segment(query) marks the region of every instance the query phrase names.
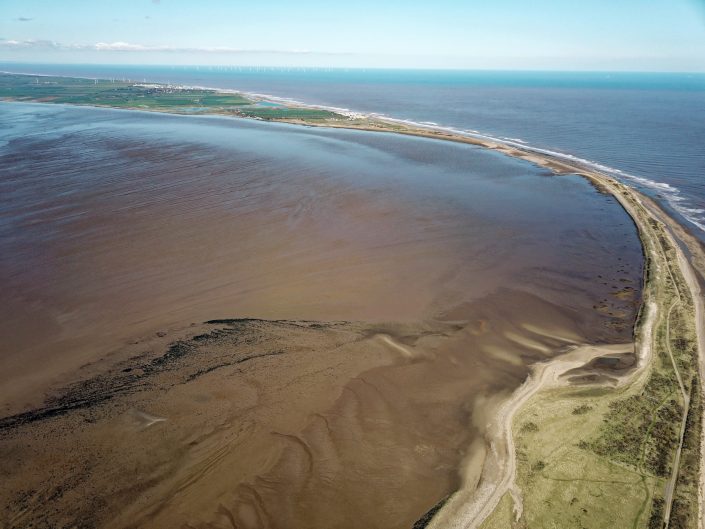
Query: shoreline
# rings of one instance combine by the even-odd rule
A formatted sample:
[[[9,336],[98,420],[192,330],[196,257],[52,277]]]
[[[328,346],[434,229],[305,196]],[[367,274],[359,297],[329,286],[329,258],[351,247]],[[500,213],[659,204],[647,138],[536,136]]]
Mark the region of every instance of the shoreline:
[[[704,251],[701,243],[651,199],[636,189],[596,170],[584,167],[578,162],[570,163],[556,157],[515,146],[493,139],[483,139],[442,131],[404,126],[401,130],[389,126],[386,120],[378,118],[369,126],[354,126],[342,124],[304,124],[311,126],[394,133],[468,144],[496,151],[508,156],[524,160],[548,169],[555,174],[577,174],[616,198],[637,228],[645,255],[661,252],[667,267],[676,266],[685,279],[691,297],[695,306],[695,323],[697,343],[698,370],[702,381],[705,374],[705,332],[703,318],[705,312],[700,281],[705,277],[705,269],[699,269],[688,260],[683,251],[684,246],[698,263],[702,263]],[[551,386],[558,376],[569,369],[571,352],[557,357],[548,362],[532,366],[532,372],[526,382],[516,390],[500,409],[500,417],[503,424],[495,428],[495,437],[488,443],[497,461],[491,461],[490,478],[496,485],[482,488],[488,461],[485,455],[481,480],[468,491],[461,489],[449,498],[428,524],[428,528],[453,527],[467,529],[480,527],[496,509],[505,492],[509,492],[515,502],[515,516],[521,515],[520,493],[516,489],[515,478],[516,470],[512,429],[513,418],[532,396]],[[659,283],[660,276],[652,278],[644,277],[642,307],[648,307],[645,323],[637,322],[634,331],[637,348],[638,365],[633,375],[639,375],[646,372],[651,358],[651,350],[654,339],[654,320],[660,312],[670,312],[669,307],[659,306],[658,300],[647,300],[646,294],[651,286],[649,282]],[[698,505],[699,525],[705,520],[705,435],[701,432],[701,439]],[[652,220],[664,226],[668,241],[676,251],[675,263],[668,260],[663,245],[647,226]],[[461,499],[463,514],[447,516],[448,511],[458,509],[452,500],[459,494],[474,495],[479,493],[481,497],[470,502]],[[497,456],[503,443],[505,450],[512,454],[504,463]],[[303,124],[293,120],[281,120],[293,124]],[[629,380],[622,383],[629,384],[635,381]],[[675,468],[674,479],[679,474]]]
[[[518,521],[523,509],[521,492],[516,485],[516,448],[512,432],[515,419],[531,398],[551,389],[571,388],[570,382],[558,379],[570,370],[605,352],[594,346],[582,346],[548,361],[533,365],[531,373],[525,382],[501,405],[489,430],[495,433],[489,441],[493,458],[487,473],[483,472],[484,486],[458,491],[459,499],[454,506],[451,498],[428,527],[434,529],[449,527],[466,529],[480,527],[493,513],[506,493],[510,494],[513,504],[514,520]],[[661,306],[651,293],[652,285],[645,281],[642,308],[646,308],[645,317],[635,328],[635,342],[638,361],[635,370],[619,380],[615,388],[643,384],[653,355],[654,327],[659,314],[668,311],[669,307]],[[637,195],[630,195],[641,208],[640,212],[623,198],[626,186],[603,180],[592,175],[583,175],[613,194],[637,225],[644,250],[652,261],[659,259],[660,245],[645,224],[651,217]],[[701,379],[705,365],[703,358],[705,333],[702,332],[702,299],[694,270],[677,244],[675,239],[670,239],[677,253],[676,261],[696,301],[696,322],[698,329],[699,368]],[[701,521],[703,514],[703,490],[701,486],[699,497],[699,513]],[[705,477],[701,465],[700,482]],[[654,277],[651,282],[658,282],[660,278]],[[705,443],[705,438],[701,435],[701,443]],[[673,264],[664,259],[668,266]]]
[[[685,279],[694,303],[700,377],[705,376],[705,331],[703,327],[703,302],[698,275],[705,278],[705,272],[688,261],[682,249],[686,248],[697,263],[702,259],[703,249],[699,241],[660,207],[642,193],[610,176],[576,162],[568,162],[557,157],[516,146],[494,139],[484,139],[432,128],[424,128],[377,117],[367,118],[362,123],[341,121],[316,123],[303,120],[279,119],[265,120],[296,125],[392,133],[463,143],[491,150],[541,166],[556,174],[576,174],[583,177],[601,189],[615,197],[636,225],[645,253],[661,247],[659,241],[650,233],[649,222],[654,221],[664,226],[669,243],[676,249],[677,258],[673,262],[664,257],[669,266],[677,266]],[[483,504],[478,502],[464,503],[465,511],[470,509],[479,514],[469,520],[455,518],[455,522],[448,521],[448,527],[478,527],[493,511],[506,491],[514,490],[516,468],[512,461],[515,447],[512,437],[512,420],[529,398],[554,382],[561,369],[566,370],[572,351],[548,362],[531,366],[534,373],[501,405],[499,417],[501,424],[496,425],[491,445],[504,444],[507,458],[502,466],[501,457],[496,457],[500,467],[492,469],[495,485],[487,485],[488,477],[483,475],[486,499]],[[653,319],[658,313],[667,311],[668,307],[651,308],[647,312],[647,322],[634,329],[640,350],[637,372],[642,373],[649,365],[651,344],[653,337]],[[703,493],[705,482],[705,466],[701,461],[699,499],[700,520],[705,519],[705,499]],[[453,504],[454,494],[439,511],[428,527],[435,527],[437,521],[446,515]],[[643,303],[651,307],[646,298],[649,285],[645,282]],[[701,436],[701,444],[705,449],[705,437]],[[94,105],[71,105],[110,108]],[[151,111],[138,108],[128,110]],[[486,457],[483,467],[489,463]],[[655,276],[651,281],[659,281]],[[162,113],[174,112],[156,111]]]
[[[487,141],[450,134],[409,131],[381,130],[385,132],[392,132],[470,144],[496,151],[509,156],[525,160],[548,169],[555,174],[578,174],[615,197],[636,225],[645,254],[664,250],[662,245],[650,232],[647,222],[655,221],[666,227],[665,233],[676,251],[677,258],[673,264],[663,255],[667,266],[676,266],[684,277],[695,306],[698,366],[701,381],[705,375],[705,332],[703,321],[704,312],[702,291],[697,276],[705,277],[705,271],[697,269],[684,255],[682,246],[686,247],[694,258],[702,257],[703,250],[696,239],[654,202],[637,190],[606,175],[547,155],[530,152],[495,141]],[[544,364],[534,365],[528,381],[515,391],[502,407],[500,416],[504,423],[491,443],[493,450],[504,442],[511,452],[515,451],[511,433],[513,418],[530,397],[552,385],[546,377],[551,373],[556,377],[559,370],[566,371],[567,353]],[[443,513],[452,507],[452,497],[429,524],[430,528],[450,527],[477,528],[492,514],[505,492],[510,492],[513,498],[518,497],[514,482],[515,470],[514,457],[510,456],[501,474],[494,480],[497,484],[494,490],[485,492],[485,506],[473,502],[464,506],[471,511],[470,519],[461,520],[450,518],[436,524],[433,520],[442,520]],[[654,339],[653,333],[654,319],[658,313],[668,311],[670,307],[662,307],[645,296],[642,301],[642,307],[648,306],[647,323],[635,327],[635,336],[638,347],[639,364],[634,374],[641,373],[648,367],[651,356],[651,345]],[[699,526],[705,518],[705,435],[701,434],[701,451],[699,501]],[[645,277],[643,293],[650,291],[648,281],[659,282],[659,277]],[[679,228],[690,238],[675,235]],[[378,130],[370,127],[362,130]]]

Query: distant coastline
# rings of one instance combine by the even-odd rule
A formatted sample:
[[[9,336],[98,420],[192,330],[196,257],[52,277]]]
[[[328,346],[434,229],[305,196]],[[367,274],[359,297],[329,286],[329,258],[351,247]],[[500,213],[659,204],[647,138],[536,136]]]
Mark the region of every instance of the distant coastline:
[[[196,90],[241,96],[255,102],[271,103],[292,109],[299,109],[309,113],[322,112],[322,117],[335,119],[336,115],[347,121],[373,120],[386,123],[393,127],[399,125],[423,131],[437,131],[465,138],[473,138],[518,148],[535,153],[548,155],[569,164],[576,164],[583,168],[596,171],[634,185],[650,196],[655,195],[694,232],[701,242],[705,242],[705,227],[700,206],[686,199],[680,186],[674,186],[672,181],[642,175],[605,161],[593,161],[595,157],[587,157],[584,153],[579,156],[557,151],[550,147],[539,147],[512,134],[507,135],[487,134],[481,127],[473,126],[467,127],[447,126],[436,118],[421,120],[400,119],[384,112],[360,112],[352,105],[325,105],[308,102],[282,95],[276,96],[260,90],[244,90],[237,88],[225,88],[216,82],[198,83],[184,82],[168,83],[162,82],[148,83],[149,79],[137,80],[133,76],[143,74],[132,71],[133,78],[126,78],[116,72],[116,77],[107,77],[109,70],[105,70],[105,76],[93,75],[43,73],[38,75],[23,67],[23,71],[1,71],[0,75],[17,75],[39,77],[53,77],[63,79],[101,80],[136,85],[145,84],[167,86],[177,90]],[[287,121],[276,116],[271,117],[263,113],[257,115],[246,115],[241,117],[278,121]],[[652,75],[647,73],[623,74],[629,79]],[[672,74],[684,77],[683,83],[692,77],[698,78],[701,74]],[[233,114],[214,109],[206,113],[222,115]],[[158,111],[178,114],[182,112],[177,109],[163,109]],[[135,106],[134,110],[151,110]],[[310,121],[309,116],[304,116],[304,121]],[[94,106],[111,106],[99,104]]]

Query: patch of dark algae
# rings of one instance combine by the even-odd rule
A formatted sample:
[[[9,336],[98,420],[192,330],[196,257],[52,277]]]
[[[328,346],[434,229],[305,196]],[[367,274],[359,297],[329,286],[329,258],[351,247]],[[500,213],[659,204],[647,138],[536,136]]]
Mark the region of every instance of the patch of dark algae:
[[[20,426],[61,416],[74,411],[86,411],[85,421],[92,421],[91,412],[115,398],[164,384],[156,380],[159,375],[172,371],[183,371],[182,383],[188,382],[217,369],[246,362],[257,358],[284,354],[283,350],[267,350],[253,354],[238,355],[236,346],[244,344],[255,345],[262,339],[262,327],[268,326],[327,327],[336,323],[305,322],[282,320],[267,320],[245,318],[209,320],[204,324],[218,326],[209,332],[171,343],[164,354],[150,358],[147,353],[121,363],[116,368],[69,385],[58,392],[57,396],[48,398],[41,407],[10,416],[0,418],[0,436]],[[235,346],[224,351],[222,346]],[[172,385],[178,382],[168,382]]]
[[[433,518],[440,510],[445,504],[450,497],[446,496],[437,503],[418,520],[413,525],[412,529],[425,529],[430,523]]]

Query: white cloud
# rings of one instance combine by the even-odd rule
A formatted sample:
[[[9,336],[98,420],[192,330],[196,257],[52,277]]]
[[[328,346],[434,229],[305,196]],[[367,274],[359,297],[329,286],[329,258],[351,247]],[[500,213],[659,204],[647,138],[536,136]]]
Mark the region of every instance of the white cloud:
[[[133,44],[125,42],[119,42],[107,43],[99,42],[91,47],[98,51],[163,51],[156,47],[150,47],[137,44]],[[90,44],[85,49],[91,49]]]
[[[50,50],[60,50],[110,52],[130,52],[134,53],[149,52],[184,53],[192,52],[197,53],[238,54],[276,54],[299,55],[320,54],[307,50],[300,50],[294,49],[288,50],[266,49],[244,49],[229,47],[183,47],[163,45],[146,45],[119,41],[113,42],[100,42],[93,44],[77,44],[63,43],[47,40],[30,39],[26,40],[0,39],[0,49],[23,50],[41,49]]]
[[[26,40],[2,39],[0,42],[0,48],[21,49],[29,48],[46,49],[58,49],[62,46],[55,42],[47,40]]]

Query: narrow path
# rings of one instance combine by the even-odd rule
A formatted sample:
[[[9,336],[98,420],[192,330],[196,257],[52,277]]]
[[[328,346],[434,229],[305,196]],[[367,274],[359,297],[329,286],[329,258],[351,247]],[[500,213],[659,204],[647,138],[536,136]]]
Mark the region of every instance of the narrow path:
[[[680,462],[690,404],[690,395],[686,390],[671,347],[670,330],[671,313],[676,306],[682,302],[679,290],[673,279],[669,264],[667,267],[678,298],[670,307],[666,317],[666,346],[678,383],[683,401],[683,413],[679,435],[679,442],[673,462],[672,467],[671,476],[666,486],[664,501],[665,505],[664,514],[664,528],[668,529],[669,527],[674,495],[680,466]]]
[[[693,303],[695,316],[696,351],[698,362],[698,372],[701,383],[698,391],[695,395],[691,394],[689,404],[695,399],[702,399],[702,381],[705,381],[705,296],[695,266],[690,263],[683,250],[675,243],[674,246],[678,265]],[[672,238],[682,242],[691,254],[696,262],[705,262],[705,254],[695,239],[689,235],[672,219],[655,205],[647,202],[646,205],[652,217],[658,219],[666,225],[671,233]],[[705,429],[700,433],[700,466],[698,490],[698,527],[705,529]],[[705,406],[701,410],[700,417],[703,425],[705,425]],[[698,268],[701,275],[705,278],[705,272],[704,268]]]

